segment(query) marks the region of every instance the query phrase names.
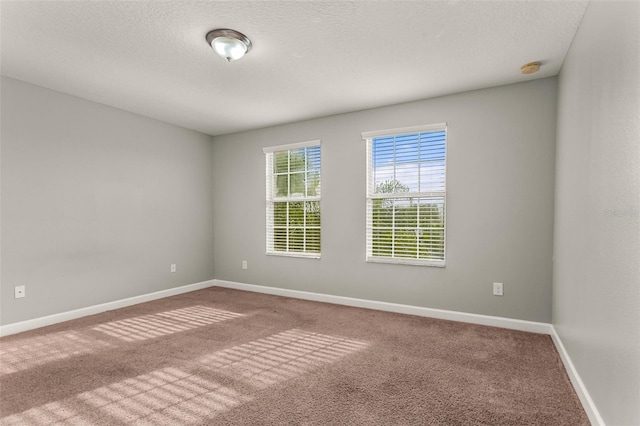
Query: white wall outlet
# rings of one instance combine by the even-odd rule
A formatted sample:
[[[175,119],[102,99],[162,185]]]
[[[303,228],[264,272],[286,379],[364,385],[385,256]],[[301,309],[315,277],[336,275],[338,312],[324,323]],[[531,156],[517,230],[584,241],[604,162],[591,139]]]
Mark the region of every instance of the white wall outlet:
[[[243,260],[242,263],[242,269],[244,270],[248,269],[248,265],[246,260]]]
[[[494,282],[493,285],[493,295],[496,296],[503,296],[503,283]]]
[[[15,298],[24,298],[26,295],[26,289],[24,285],[20,286],[15,286],[15,290],[14,288],[15,294]]]
[[[173,273],[176,272],[177,269],[176,264],[171,264],[170,271],[171,272]]]

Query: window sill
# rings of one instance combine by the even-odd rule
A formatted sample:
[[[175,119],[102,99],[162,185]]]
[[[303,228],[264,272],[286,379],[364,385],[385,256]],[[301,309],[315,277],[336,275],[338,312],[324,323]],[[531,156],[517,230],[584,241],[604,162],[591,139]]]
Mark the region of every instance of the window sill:
[[[446,265],[444,261],[439,261],[419,260],[413,259],[395,258],[373,257],[367,257],[366,260],[367,263],[377,263],[394,264],[403,265],[420,266],[435,267],[444,268]]]
[[[321,254],[319,253],[302,253],[280,252],[266,252],[267,257],[268,256],[274,256],[285,257],[298,258],[317,259],[317,260],[321,259]]]

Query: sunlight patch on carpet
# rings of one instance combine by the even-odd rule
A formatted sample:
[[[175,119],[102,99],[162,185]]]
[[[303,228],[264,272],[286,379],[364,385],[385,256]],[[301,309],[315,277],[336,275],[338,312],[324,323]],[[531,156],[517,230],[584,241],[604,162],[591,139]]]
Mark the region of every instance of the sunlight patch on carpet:
[[[196,423],[252,399],[232,389],[172,367],[168,367],[79,394],[71,398],[53,402],[4,418],[0,422],[4,425],[41,425],[61,422],[65,424],[125,423],[134,422],[138,425],[181,424]]]
[[[227,320],[243,317],[243,314],[197,305],[190,307],[125,319],[101,324],[92,329],[101,332],[113,337],[129,342],[151,339],[193,329]]]
[[[22,342],[13,342],[0,346],[0,376],[31,368],[40,365],[78,355],[91,353],[112,346],[108,343],[88,337],[77,331],[67,331],[27,338]]]
[[[264,388],[305,373],[322,365],[335,362],[348,355],[366,348],[368,343],[337,336],[332,336],[309,332],[297,329],[292,329],[269,337],[253,341],[205,356],[198,361],[209,368],[228,375],[234,378],[239,378],[258,388]]]

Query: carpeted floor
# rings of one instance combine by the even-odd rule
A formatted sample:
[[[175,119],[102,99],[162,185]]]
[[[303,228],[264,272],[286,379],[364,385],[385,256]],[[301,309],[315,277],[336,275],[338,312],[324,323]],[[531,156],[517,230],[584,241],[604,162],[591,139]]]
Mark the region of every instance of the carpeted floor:
[[[195,424],[276,425],[280,424],[343,425],[589,425],[587,419],[549,336],[476,325],[319,303],[220,288],[210,288],[76,320],[0,339],[0,424],[135,424],[146,425]]]

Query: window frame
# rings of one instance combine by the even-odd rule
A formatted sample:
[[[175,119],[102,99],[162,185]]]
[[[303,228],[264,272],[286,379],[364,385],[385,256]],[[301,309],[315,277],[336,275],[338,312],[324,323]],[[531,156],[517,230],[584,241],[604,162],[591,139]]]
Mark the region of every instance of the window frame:
[[[366,219],[365,223],[366,231],[366,262],[392,264],[438,267],[445,267],[447,258],[447,192],[448,146],[448,139],[447,122],[433,124],[364,132],[361,135],[366,144]],[[373,200],[383,199],[425,198],[442,197],[443,213],[442,217],[443,225],[443,247],[442,260],[436,259],[420,259],[401,257],[373,256]],[[375,186],[373,156],[373,140],[382,137],[397,137],[410,134],[436,132],[445,131],[444,145],[445,149],[444,160],[444,182],[442,191],[426,191],[408,192],[389,194],[375,194]],[[394,168],[397,163],[394,159]],[[394,223],[393,228],[397,228]]]
[[[262,148],[265,155],[266,216],[266,255],[273,256],[277,256],[312,259],[320,259],[322,250],[322,210],[321,206],[322,178],[322,145],[321,140],[312,140],[308,141]],[[289,203],[296,202],[317,202],[320,207],[319,242],[320,252],[293,251],[289,251],[288,246],[286,251],[275,250],[274,236],[276,227],[274,223],[274,205],[279,202],[285,202]],[[306,195],[302,196],[291,196],[279,197],[275,195],[275,185],[274,181],[277,175],[274,170],[274,158],[277,152],[292,151],[311,147],[318,147],[320,152],[320,166],[319,170],[320,182],[317,195],[311,196]],[[287,234],[287,246],[289,242],[289,237]],[[304,245],[307,241],[305,235]],[[287,174],[291,175],[290,169]],[[306,230],[306,226],[302,227]]]

